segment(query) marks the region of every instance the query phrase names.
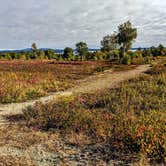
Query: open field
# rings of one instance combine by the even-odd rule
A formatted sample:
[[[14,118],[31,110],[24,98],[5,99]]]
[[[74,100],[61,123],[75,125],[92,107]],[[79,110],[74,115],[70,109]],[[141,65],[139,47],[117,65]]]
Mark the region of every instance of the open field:
[[[32,0],[28,1],[22,0],[12,1],[8,0],[1,2],[0,47],[0,166],[166,166],[166,40],[166,36],[164,19],[166,15],[166,1],[151,1],[110,0],[106,1],[98,0],[72,1],[62,0],[38,1]]]
[[[14,61],[0,61],[0,103],[22,102],[31,99],[35,99],[35,98],[47,95],[51,92],[61,91],[74,86],[76,80],[82,79],[89,75],[90,75],[96,72],[101,71],[105,68],[109,68],[111,65],[106,62],[72,62],[40,61],[39,60],[33,61],[23,61],[18,60]]]
[[[20,111],[13,116],[10,109],[9,114],[2,109],[0,114],[3,115],[4,120],[10,124],[0,125],[0,165],[7,165],[34,165],[80,165],[127,165],[164,165],[166,153],[166,114],[165,110],[166,78],[166,67],[163,59],[159,59],[157,64],[153,65],[150,69],[148,65],[134,66],[114,66],[97,62],[83,63],[91,70],[85,71],[80,74],[81,68],[79,69],[72,64],[66,64],[76,69],[75,76],[78,81],[70,87],[74,92],[67,96],[60,96],[46,103],[36,103],[36,105],[24,109],[22,114]],[[64,64],[55,64],[51,62],[51,66],[67,75],[72,71],[65,70]],[[35,64],[33,69],[26,69],[33,73],[39,70],[39,65],[36,70]],[[48,68],[48,62],[40,62],[46,65],[42,70]],[[74,79],[72,74],[72,78],[62,79],[68,82]],[[6,70],[10,72],[14,69],[6,66]],[[20,65],[19,70],[25,69]],[[49,72],[54,71],[49,68]],[[108,69],[104,72],[101,72],[105,69]],[[95,72],[95,75],[89,76]],[[121,71],[125,68],[128,70]],[[91,67],[92,63],[95,66]]]
[[[94,140],[106,143],[112,147],[120,149],[126,149],[140,154],[141,153],[152,161],[163,162],[165,161],[166,151],[166,116],[165,107],[166,103],[165,99],[166,89],[166,67],[162,65],[149,70],[148,75],[125,82],[118,88],[100,92],[90,95],[86,94],[78,96],[74,98],[69,98],[66,100],[58,102],[54,102],[44,105],[39,104],[34,108],[30,108],[26,111],[24,111],[27,124],[44,130],[48,130],[51,128],[55,128],[64,134],[72,132],[77,133],[82,133],[91,139],[93,143]],[[49,114],[47,117],[46,109]],[[49,119],[49,124],[48,121],[44,120]]]

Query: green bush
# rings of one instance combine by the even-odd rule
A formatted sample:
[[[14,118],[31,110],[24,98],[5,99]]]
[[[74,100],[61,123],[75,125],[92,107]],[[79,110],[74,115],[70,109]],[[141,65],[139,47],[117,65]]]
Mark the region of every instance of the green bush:
[[[123,56],[121,60],[120,60],[122,64],[129,65],[131,64],[131,57],[130,56],[126,54],[124,57]]]

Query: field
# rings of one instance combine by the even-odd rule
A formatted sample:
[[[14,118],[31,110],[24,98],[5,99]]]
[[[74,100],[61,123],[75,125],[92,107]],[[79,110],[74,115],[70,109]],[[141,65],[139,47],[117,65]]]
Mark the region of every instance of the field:
[[[119,148],[126,148],[136,152],[142,153],[153,161],[159,161],[157,162],[165,161],[166,151],[166,114],[165,109],[166,103],[165,99],[166,91],[166,66],[158,66],[148,72],[148,75],[122,83],[119,88],[113,89],[106,92],[99,92],[92,95],[85,94],[81,96],[77,96],[63,101],[50,103],[46,105],[38,105],[34,108],[29,108],[29,110],[24,112],[28,123],[28,125],[37,127],[44,130],[48,130],[51,128],[55,128],[64,133],[71,131],[75,133],[83,133],[99,142],[101,141],[105,142],[109,141],[113,147],[115,146]],[[47,120],[43,123],[46,119],[50,119],[50,124]],[[49,111],[49,118],[48,118],[47,114]]]
[[[111,64],[104,62],[67,62],[45,61],[38,61],[40,60],[32,61],[25,61],[18,60],[14,61],[0,61],[0,103],[5,103],[20,102],[28,100],[47,95],[51,92],[62,91],[66,89],[74,86],[77,80],[82,79],[89,75],[102,70],[111,66]]]
[[[149,70],[137,77],[121,82],[116,86],[96,91],[92,93],[78,93],[60,97],[47,103],[38,103],[23,110],[23,114],[7,115],[3,117],[10,124],[0,125],[0,163],[8,165],[21,165],[23,162],[26,165],[76,165],[74,164],[90,165],[159,165],[166,162],[166,73],[165,59],[160,59],[153,64]],[[25,98],[15,100],[14,93],[10,93],[11,99],[3,101],[4,97],[1,97],[1,103],[22,101],[35,98],[40,96],[47,95],[51,92],[62,90],[72,87],[78,86],[76,80],[84,79],[96,72],[100,79],[113,73],[104,72],[105,69],[114,69],[113,72],[120,76],[130,71],[134,71],[136,66],[118,66],[104,62],[70,62],[72,63],[62,62],[47,61],[25,62],[6,62],[0,62],[1,79],[4,79],[4,85],[6,80],[10,82],[10,89],[15,90],[16,81],[19,77],[22,86],[19,90],[20,97],[24,93]],[[43,93],[28,96],[26,95],[32,87],[36,93],[39,86]],[[28,84],[29,80],[33,81],[33,78],[38,80]],[[53,82],[59,82],[59,84],[52,86]],[[10,90],[8,88],[5,94],[9,94]],[[101,76],[98,72],[106,73]]]

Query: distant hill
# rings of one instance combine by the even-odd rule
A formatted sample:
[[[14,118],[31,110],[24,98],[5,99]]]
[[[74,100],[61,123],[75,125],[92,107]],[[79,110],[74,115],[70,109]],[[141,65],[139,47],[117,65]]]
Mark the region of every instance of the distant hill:
[[[19,53],[24,51],[25,52],[30,52],[33,50],[30,48],[27,48],[23,49],[6,49],[0,50],[0,53],[7,53],[10,52],[8,53],[12,52]],[[62,54],[64,51],[64,49],[57,49],[45,48],[41,48],[38,50],[52,50],[56,53]],[[98,51],[101,49],[99,48],[89,48],[89,51],[92,52]],[[131,50],[135,51],[136,50],[139,48],[132,48]],[[150,49],[148,48],[141,48],[142,50],[145,49]],[[74,52],[76,52],[75,48],[74,50],[73,48]]]

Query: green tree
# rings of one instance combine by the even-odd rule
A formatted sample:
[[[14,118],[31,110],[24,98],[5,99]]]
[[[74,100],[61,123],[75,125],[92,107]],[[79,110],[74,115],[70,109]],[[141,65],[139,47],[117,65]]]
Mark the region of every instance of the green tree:
[[[36,43],[32,43],[31,49],[33,50],[31,51],[37,51],[37,47]]]
[[[31,47],[33,55],[33,58],[37,58],[38,51],[36,43],[33,43]]]
[[[121,47],[122,54],[120,55],[124,56],[126,52],[130,49],[133,43],[137,37],[137,30],[135,27],[134,29],[130,21],[128,21],[123,24],[119,25],[118,30],[117,37],[118,43]]]
[[[159,54],[159,49],[156,47],[152,46],[150,49],[151,53],[154,57],[159,56],[160,52]]]
[[[101,50],[103,51],[107,51],[108,52],[114,50],[118,48],[118,42],[116,33],[113,33],[115,34],[105,36],[104,38],[103,36],[103,40],[101,42],[102,47]]]
[[[161,44],[160,43],[158,47],[159,53],[161,56],[165,55],[165,49],[163,45]]]
[[[73,49],[69,47],[66,47],[64,50],[64,52],[62,56],[63,59],[72,60],[73,58]]]
[[[151,51],[148,49],[144,48],[142,52],[143,57],[151,56]]]
[[[161,44],[160,43],[158,47],[160,51],[163,51],[164,50],[164,46]]]
[[[76,44],[76,50],[78,53],[81,59],[82,61],[87,54],[88,52],[88,47],[86,43],[84,42],[80,42]]]
[[[55,50],[50,49],[45,51],[45,55],[46,55],[48,59],[56,59],[57,57],[57,56],[54,51]]]
[[[38,59],[45,59],[45,52],[42,50],[41,50],[38,52],[39,56],[38,54]]]

